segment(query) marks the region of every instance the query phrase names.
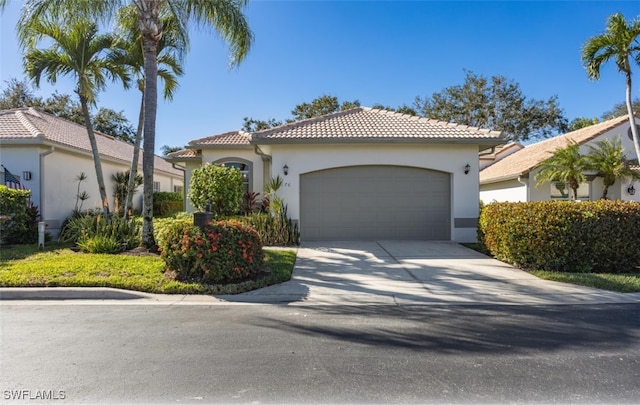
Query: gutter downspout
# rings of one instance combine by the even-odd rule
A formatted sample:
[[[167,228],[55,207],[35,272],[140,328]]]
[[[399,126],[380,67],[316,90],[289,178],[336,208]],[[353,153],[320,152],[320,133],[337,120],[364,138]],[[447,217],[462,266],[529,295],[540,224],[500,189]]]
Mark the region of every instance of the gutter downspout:
[[[39,203],[40,217],[41,221],[45,221],[44,187],[44,173],[45,175],[44,166],[44,159],[47,155],[51,154],[55,151],[55,147],[50,146],[48,151],[43,152],[39,154]]]
[[[530,190],[528,182],[529,178],[528,176],[526,177],[521,176],[523,175],[518,175],[517,181],[525,186],[526,194],[526,202],[529,202],[530,200]],[[527,180],[523,182],[523,178]]]
[[[184,168],[175,165],[177,164],[172,162],[172,167],[176,170],[181,171],[183,174],[183,210],[186,211],[187,194],[186,179],[186,168]]]

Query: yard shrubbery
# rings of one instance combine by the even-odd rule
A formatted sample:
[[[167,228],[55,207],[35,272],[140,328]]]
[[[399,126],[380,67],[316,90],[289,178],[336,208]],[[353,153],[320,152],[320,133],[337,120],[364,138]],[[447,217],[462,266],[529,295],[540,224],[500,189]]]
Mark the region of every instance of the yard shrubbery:
[[[89,212],[83,214],[77,213],[71,216],[65,223],[61,232],[59,239],[64,242],[71,242],[75,244],[85,253],[117,253],[137,247],[140,243],[141,227],[140,221],[133,220],[113,215],[109,223],[101,213]]]
[[[254,213],[244,216],[238,217],[238,221],[253,228],[259,235],[264,244],[268,246],[291,246],[299,244],[300,234],[297,224],[288,217],[286,206],[283,206],[278,214],[262,213]]]
[[[38,238],[37,222],[38,216],[38,209],[28,203],[31,191],[11,189],[4,185],[0,185],[0,243],[5,244],[14,244],[35,243]]]
[[[154,217],[164,217],[171,216],[183,211],[184,200],[182,194],[173,192],[155,192],[153,199],[153,213]]]
[[[483,206],[479,220],[479,241],[486,252],[501,260],[526,269],[569,272],[604,272],[613,273],[640,272],[640,249],[637,244],[640,239],[640,204],[633,202],[611,201],[602,201],[576,203],[555,201],[523,203],[494,203]]]
[[[194,281],[206,284],[220,284],[233,283],[256,277],[263,269],[263,262],[264,256],[260,239],[257,233],[251,228],[234,221],[221,221],[207,225],[202,230],[193,224],[182,221],[176,221],[168,225],[160,234],[158,240],[160,249],[168,270],[174,273],[177,280],[182,281]]]

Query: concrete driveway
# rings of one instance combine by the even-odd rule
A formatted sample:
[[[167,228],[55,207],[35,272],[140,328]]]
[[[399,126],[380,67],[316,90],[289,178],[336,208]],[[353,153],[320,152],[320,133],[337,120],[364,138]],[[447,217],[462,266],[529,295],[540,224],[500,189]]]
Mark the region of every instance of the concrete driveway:
[[[281,302],[316,305],[329,304],[355,305],[364,304],[392,304],[401,305],[424,304],[562,304],[620,302],[640,302],[640,294],[622,294],[568,284],[542,280],[525,272],[452,242],[406,241],[374,241],[370,242],[328,242],[306,243],[299,248],[292,280],[281,284],[234,296],[217,296],[221,300],[235,302]]]

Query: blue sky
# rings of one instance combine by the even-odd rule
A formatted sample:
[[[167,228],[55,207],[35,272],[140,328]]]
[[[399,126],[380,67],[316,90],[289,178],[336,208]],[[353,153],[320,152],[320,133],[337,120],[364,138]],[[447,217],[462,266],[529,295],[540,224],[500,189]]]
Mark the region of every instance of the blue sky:
[[[156,145],[185,145],[189,140],[241,128],[244,117],[285,119],[295,105],[326,94],[338,97],[342,101],[358,99],[364,107],[378,103],[395,107],[404,104],[411,105],[416,96],[428,96],[447,87],[463,83],[465,69],[487,76],[503,75],[519,83],[525,96],[542,100],[556,94],[567,118],[599,116],[624,98],[624,78],[611,63],[604,68],[599,83],[588,80],[580,60],[581,46],[587,38],[604,31],[607,16],[619,11],[629,20],[640,15],[640,1],[459,1],[410,1],[252,1],[245,12],[256,40],[249,55],[238,69],[228,70],[228,50],[219,37],[209,31],[195,31],[180,87],[172,103],[159,102]],[[9,5],[1,17],[0,79],[22,78],[21,54],[16,42],[14,29],[23,1],[9,0]],[[123,91],[117,83],[99,97],[99,105],[124,112],[133,123],[137,120],[139,97],[137,91]],[[69,80],[59,80],[55,87],[43,82],[37,95],[47,96],[55,91],[71,94],[74,84]],[[636,81],[633,97],[640,97],[640,79]]]

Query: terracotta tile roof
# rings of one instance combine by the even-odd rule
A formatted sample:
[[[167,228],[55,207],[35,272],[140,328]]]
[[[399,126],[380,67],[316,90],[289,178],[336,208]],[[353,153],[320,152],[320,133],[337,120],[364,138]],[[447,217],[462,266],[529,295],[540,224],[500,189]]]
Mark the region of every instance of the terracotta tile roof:
[[[198,147],[217,146],[250,146],[250,134],[243,131],[233,131],[197,139],[189,142],[190,146]]]
[[[201,157],[195,150],[191,149],[183,149],[178,151],[170,153],[166,157],[168,161],[185,161],[189,160],[200,161]]]
[[[616,127],[628,122],[628,116],[623,116],[613,119],[545,140],[529,145],[518,151],[511,154],[480,171],[480,184],[489,183],[515,178],[520,175],[526,175],[543,161],[550,157],[555,150],[565,147],[572,141],[581,144],[591,141],[600,135]]]
[[[299,141],[324,142],[350,142],[378,140],[391,141],[441,141],[487,143],[491,143],[495,145],[503,143],[503,138],[500,132],[487,130],[383,110],[359,107],[344,111],[295,122],[253,133],[252,140],[257,143],[287,143]]]
[[[60,145],[85,152],[91,152],[89,140],[84,126],[69,121],[32,108],[23,108],[0,111],[0,142],[7,144],[30,143],[44,143],[54,145]],[[100,155],[125,162],[131,162],[133,151],[133,145],[116,139],[111,136],[96,131],[96,139]],[[172,165],[157,155],[154,163],[155,169],[181,176],[181,171],[174,169]],[[142,151],[139,158],[142,163]]]

